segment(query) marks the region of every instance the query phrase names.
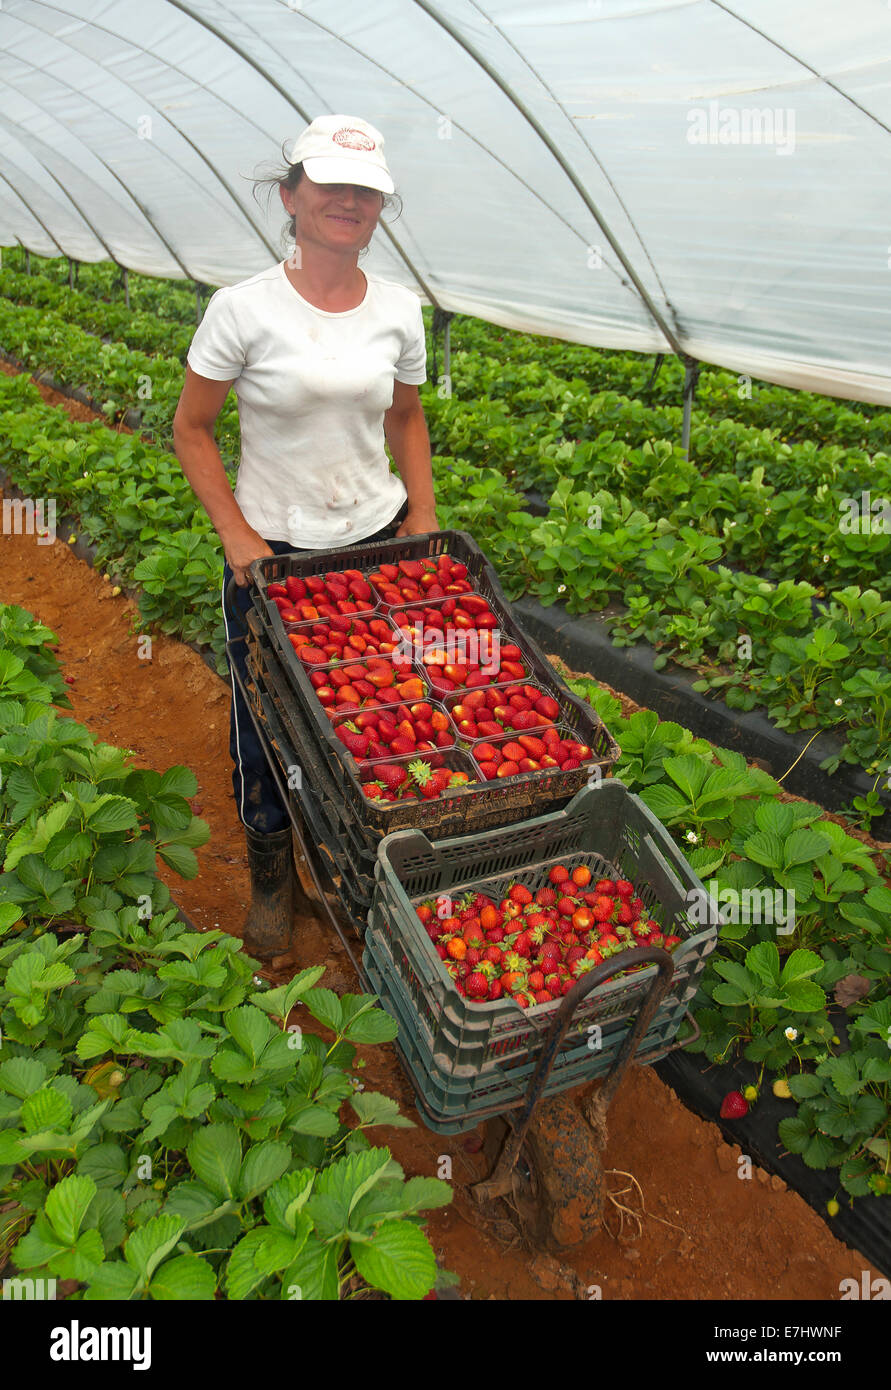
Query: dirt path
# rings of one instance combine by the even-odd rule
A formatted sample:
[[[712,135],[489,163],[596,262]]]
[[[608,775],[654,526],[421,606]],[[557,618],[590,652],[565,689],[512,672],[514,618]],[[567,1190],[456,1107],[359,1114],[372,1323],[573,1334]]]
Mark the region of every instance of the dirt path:
[[[871,1267],[860,1254],[839,1243],[800,1197],[757,1168],[748,1181],[737,1177],[736,1151],[727,1147],[717,1127],[694,1117],[650,1069],[633,1069],[612,1107],[605,1168],[635,1174],[648,1210],[641,1237],[628,1220],[623,1240],[602,1230],[561,1267],[502,1240],[482,1225],[466,1186],[481,1172],[482,1157],[474,1151],[474,1137],[443,1138],[423,1129],[378,1133],[409,1173],[436,1174],[443,1156],[452,1158],[455,1199],[451,1208],[433,1215],[428,1228],[443,1265],[461,1275],[461,1293],[477,1299],[570,1299],[597,1285],[606,1299],[837,1299],[840,1280]],[[175,641],[156,636],[151,662],[138,658],[136,608],[60,542],[44,547],[25,535],[0,537],[0,601],[22,604],[57,632],[76,716],[104,740],[133,749],[135,762],[162,770],[175,762],[192,767],[200,784],[193,808],[211,824],[212,840],[198,852],[200,875],[189,884],[165,872],[178,901],[197,925],[238,933],[247,904],[247,877],[243,841],[232,800],[228,751],[228,690],[192,650]],[[341,990],[359,987],[341,947],[318,921],[302,920],[294,955],[296,965],[327,964],[324,983]],[[393,1095],[414,1119],[413,1094],[390,1048],[366,1049],[368,1084]],[[628,1186],[628,1179],[614,1172],[607,1181],[614,1193]],[[618,1227],[618,1209],[609,1206],[614,1233]]]

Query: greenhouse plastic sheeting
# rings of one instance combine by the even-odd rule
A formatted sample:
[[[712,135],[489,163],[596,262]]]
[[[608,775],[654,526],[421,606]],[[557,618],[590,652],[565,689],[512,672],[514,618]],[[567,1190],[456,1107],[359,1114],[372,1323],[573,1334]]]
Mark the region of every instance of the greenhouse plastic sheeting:
[[[253,199],[251,176],[319,113],[359,115],[381,128],[404,211],[377,231],[364,265],[414,288],[426,301],[506,326],[605,347],[683,353],[751,376],[842,396],[891,403],[891,6],[879,0],[580,0],[479,0],[110,0],[2,0],[0,21],[0,243],[92,262],[110,257],[134,270],[222,285],[247,277],[286,254],[278,199],[267,209]]]

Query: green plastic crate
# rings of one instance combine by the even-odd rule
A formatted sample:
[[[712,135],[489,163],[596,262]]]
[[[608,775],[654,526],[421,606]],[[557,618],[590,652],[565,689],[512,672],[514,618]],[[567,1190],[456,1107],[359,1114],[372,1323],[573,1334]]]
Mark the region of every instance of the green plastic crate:
[[[582,789],[567,808],[517,825],[432,843],[419,831],[398,831],[381,841],[369,925],[385,941],[395,969],[430,1037],[432,1052],[440,1069],[470,1066],[483,1070],[513,1056],[519,1059],[536,1054],[560,1001],[554,1001],[523,1010],[510,998],[483,1003],[471,1002],[457,993],[415,911],[418,903],[438,893],[485,892],[498,902],[513,879],[535,891],[553,864],[588,864],[595,876],[626,877],[632,881],[647,910],[666,932],[683,938],[673,952],[674,978],[653,1023],[671,1016],[677,1028],[698,987],[698,979],[718,936],[714,925],[702,926],[690,915],[687,895],[692,889],[702,896],[709,922],[718,921],[718,908],[666,831],[639,798],[618,781],[610,778],[598,788]],[[654,967],[606,982],[580,1003],[563,1047],[569,1051],[581,1029],[635,1016],[657,972]]]

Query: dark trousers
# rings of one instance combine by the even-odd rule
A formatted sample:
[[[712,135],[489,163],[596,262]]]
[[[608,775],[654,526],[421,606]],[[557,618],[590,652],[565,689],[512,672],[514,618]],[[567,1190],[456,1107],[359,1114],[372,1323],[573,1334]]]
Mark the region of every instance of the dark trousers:
[[[230,754],[233,763],[232,782],[236,808],[242,823],[262,834],[271,834],[290,825],[290,819],[261,746],[249,711],[240,690],[234,681],[230,714]],[[242,680],[246,679],[246,644],[235,640],[240,634],[234,622],[230,623],[225,607],[225,592],[233,571],[225,563],[223,581],[223,615],[227,641],[233,643],[234,661]],[[407,501],[391,522],[377,532],[356,542],[356,546],[393,538],[407,513]],[[249,588],[236,588],[234,602],[240,613],[245,614],[251,606]],[[276,555],[305,552],[285,541],[272,540],[266,542]],[[350,567],[348,554],[352,547],[338,548],[337,555],[344,554],[343,567]],[[339,567],[337,560],[332,560],[331,570]]]

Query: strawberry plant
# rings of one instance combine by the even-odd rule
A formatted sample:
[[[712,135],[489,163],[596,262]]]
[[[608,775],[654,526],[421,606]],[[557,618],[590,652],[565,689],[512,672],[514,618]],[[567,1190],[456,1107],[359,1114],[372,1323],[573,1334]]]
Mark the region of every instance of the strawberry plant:
[[[434,1254],[420,1226],[421,1212],[451,1200],[450,1188],[438,1179],[407,1178],[387,1148],[370,1143],[365,1130],[409,1124],[390,1097],[359,1088],[357,1047],[391,1040],[397,1026],[371,995],[337,994],[319,985],[325,968],[310,967],[276,990],[264,986],[238,940],[222,931],[193,931],[179,916],[155,870],[156,852],[181,874],[194,873],[193,846],[206,840],[206,828],[189,810],[195,780],[186,769],[132,769],[125,751],[94,742],[86,729],[51,709],[53,676],[38,699],[34,689],[5,701],[0,753],[0,850],[5,858],[0,905],[0,1199],[4,1206],[2,1262],[18,1274],[68,1280],[73,1300],[331,1299],[378,1296],[423,1299],[438,1279]],[[15,643],[38,671],[55,661],[44,645],[48,630],[6,609],[0,611],[5,657]]]

